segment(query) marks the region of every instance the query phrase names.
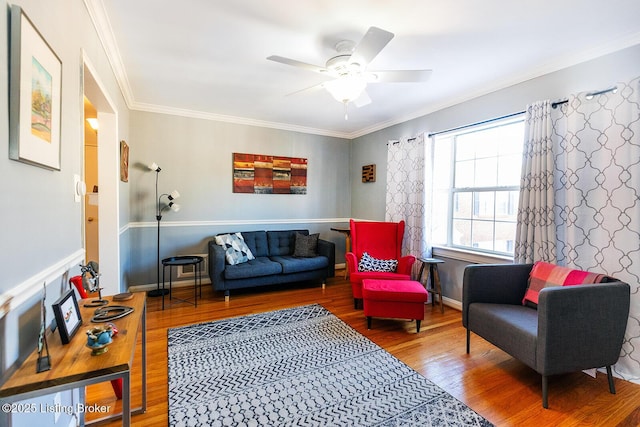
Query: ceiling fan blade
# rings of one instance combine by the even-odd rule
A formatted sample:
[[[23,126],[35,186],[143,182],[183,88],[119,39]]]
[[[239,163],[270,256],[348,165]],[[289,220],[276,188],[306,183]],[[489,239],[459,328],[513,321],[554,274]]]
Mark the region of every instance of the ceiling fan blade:
[[[361,65],[364,69],[380,52],[389,42],[394,36],[394,34],[376,27],[370,27],[367,32],[355,48],[349,60],[350,64],[356,63]]]
[[[323,83],[318,84],[298,90],[295,91],[287,94],[284,96],[290,96],[299,94],[305,92],[312,92],[317,91],[324,88],[323,84],[327,82],[323,82]]]
[[[372,71],[367,73],[367,74],[376,76],[368,81],[371,83],[379,83],[402,82],[424,82],[428,80],[433,70],[389,70],[385,71]]]
[[[358,108],[365,106],[371,103],[372,101],[365,89],[358,98],[353,101],[354,105]]]
[[[327,75],[330,72],[326,68],[306,63],[292,59],[274,55],[273,55],[266,58],[266,59],[284,64],[301,68],[323,74]]]

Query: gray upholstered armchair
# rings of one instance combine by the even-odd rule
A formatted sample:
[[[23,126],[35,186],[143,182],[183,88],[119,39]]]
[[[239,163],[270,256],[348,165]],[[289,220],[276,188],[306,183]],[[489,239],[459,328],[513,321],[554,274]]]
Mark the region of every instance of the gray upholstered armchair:
[[[617,281],[597,284],[546,288],[540,292],[537,309],[522,304],[532,264],[498,264],[492,265],[472,265],[465,269],[463,281],[463,305],[462,320],[467,332],[466,344],[468,354],[470,350],[470,332],[477,334],[524,363],[542,375],[542,402],[544,408],[548,408],[548,376],[594,368],[606,367],[610,392],[615,395],[615,390],[611,368],[619,358],[628,318],[630,299],[630,288],[628,284]]]

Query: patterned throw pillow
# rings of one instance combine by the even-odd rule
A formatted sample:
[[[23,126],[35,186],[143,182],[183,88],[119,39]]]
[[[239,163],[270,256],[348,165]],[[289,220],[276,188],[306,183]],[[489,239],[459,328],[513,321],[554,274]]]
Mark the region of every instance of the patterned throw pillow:
[[[215,242],[225,249],[225,255],[227,263],[231,265],[239,264],[255,258],[251,251],[245,242],[240,232],[232,234],[224,234],[215,236]]]
[[[398,261],[394,259],[385,260],[377,259],[371,256],[366,252],[364,252],[359,262],[358,267],[358,272],[395,272],[398,264]]]
[[[537,306],[539,297],[539,292],[544,288],[558,286],[570,286],[582,284],[588,284],[601,283],[607,276],[600,274],[577,270],[540,261],[537,261],[530,272],[528,288],[522,301],[523,305]]]
[[[317,250],[318,241],[319,237],[319,233],[308,235],[309,236],[298,233],[297,232],[295,238],[295,243],[293,257],[314,257],[318,255]]]

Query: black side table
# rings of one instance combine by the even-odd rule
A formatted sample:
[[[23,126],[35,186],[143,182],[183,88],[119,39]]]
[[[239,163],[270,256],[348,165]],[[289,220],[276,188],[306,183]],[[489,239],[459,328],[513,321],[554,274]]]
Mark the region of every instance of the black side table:
[[[179,301],[189,303],[197,307],[198,289],[199,288],[201,298],[202,286],[202,269],[203,257],[199,256],[177,256],[173,257],[162,259],[163,270],[162,287],[163,291],[165,288],[165,271],[166,267],[169,267],[169,298],[172,299],[172,272],[174,266],[194,265],[194,303],[189,300],[176,298]],[[164,311],[164,302],[165,296],[163,293],[162,298],[162,308]]]
[[[438,295],[441,313],[444,313],[444,308],[442,296],[442,289],[437,267],[437,264],[444,263],[444,261],[436,258],[417,258],[422,263],[418,275],[418,281],[423,283],[428,292],[432,293],[432,305],[435,305],[435,296]],[[424,282],[422,282],[422,275],[426,265],[428,265],[427,276]]]

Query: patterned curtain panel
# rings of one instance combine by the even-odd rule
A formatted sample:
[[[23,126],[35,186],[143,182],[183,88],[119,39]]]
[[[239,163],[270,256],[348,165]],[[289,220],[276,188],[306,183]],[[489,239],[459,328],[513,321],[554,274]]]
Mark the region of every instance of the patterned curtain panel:
[[[422,134],[415,138],[409,139],[405,138],[397,142],[389,142],[388,147],[387,171],[386,208],[386,221],[396,222],[403,220],[407,223],[403,243],[403,254],[409,254],[419,257],[431,257],[430,237],[431,227],[430,219],[431,203],[431,176],[426,171],[431,169],[431,149],[425,150],[426,135]]]
[[[554,163],[552,137],[551,103],[547,100],[533,103],[527,106],[525,116],[525,138],[523,152],[523,162],[514,256],[514,263],[531,263],[538,260],[555,263],[556,259],[554,208]]]
[[[586,270],[600,271],[631,284],[630,320],[628,324],[623,351],[615,370],[619,376],[640,383],[640,90],[640,77],[629,82],[616,84],[617,91],[590,96],[584,93],[569,97],[569,101],[555,110],[553,122],[554,143],[556,148],[555,173],[555,213],[558,263]]]

